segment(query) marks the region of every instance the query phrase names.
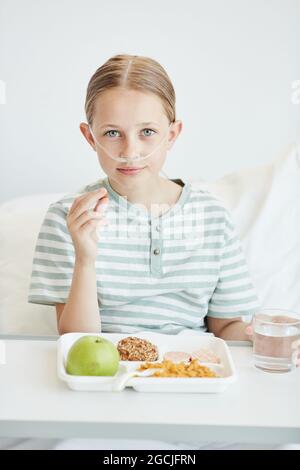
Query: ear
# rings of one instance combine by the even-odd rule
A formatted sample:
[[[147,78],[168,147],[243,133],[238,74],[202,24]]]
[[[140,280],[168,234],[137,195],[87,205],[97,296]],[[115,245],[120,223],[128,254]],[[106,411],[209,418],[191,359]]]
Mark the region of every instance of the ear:
[[[170,150],[174,144],[177,138],[180,134],[182,130],[183,125],[181,120],[176,120],[170,127],[169,133],[167,146],[167,150]]]
[[[89,144],[90,144],[94,151],[96,151],[96,148],[94,140],[89,128],[88,124],[81,122],[79,128],[83,135]]]

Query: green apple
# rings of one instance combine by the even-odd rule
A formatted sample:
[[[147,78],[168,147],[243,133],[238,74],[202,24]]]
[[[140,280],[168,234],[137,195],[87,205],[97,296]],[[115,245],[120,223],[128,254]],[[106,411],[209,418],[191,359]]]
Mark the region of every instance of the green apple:
[[[114,376],[118,370],[120,357],[119,353],[115,345],[110,341],[102,337],[91,335],[85,335],[78,339],[71,347],[67,355],[66,370],[68,374],[86,376]]]

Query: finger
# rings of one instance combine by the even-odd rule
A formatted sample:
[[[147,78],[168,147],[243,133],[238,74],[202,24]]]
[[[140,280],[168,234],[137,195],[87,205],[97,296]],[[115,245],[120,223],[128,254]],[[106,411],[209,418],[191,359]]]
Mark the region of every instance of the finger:
[[[295,349],[300,348],[300,340],[295,340],[291,345],[292,349]]]
[[[79,217],[72,222],[72,229],[75,230],[79,229],[81,227],[85,224],[90,221],[95,220],[96,222],[101,220],[104,216],[104,214],[98,211],[89,210],[85,210]]]
[[[295,367],[300,367],[300,351],[299,349],[295,351],[292,354],[292,362],[297,366]]]
[[[96,204],[98,200],[100,200],[106,196],[106,191],[105,188],[100,188],[105,190],[105,192],[101,191],[93,192],[88,194],[77,203],[76,208],[75,206],[70,214],[69,212],[69,217],[71,216],[72,219],[75,219],[83,213],[83,212]]]
[[[68,215],[72,214],[77,206],[78,206],[78,203],[87,195],[85,194],[84,194],[80,196],[75,199],[74,199],[73,203],[70,208],[69,211]]]
[[[85,193],[78,197],[74,200],[72,205],[69,211],[69,214],[73,214],[73,213],[81,202],[82,201],[86,199],[86,198],[93,197],[94,193],[96,196],[98,193],[99,197],[103,194],[104,196],[107,192],[106,188],[102,188],[104,187],[100,188],[97,188],[99,189],[89,192]]]
[[[107,209],[109,202],[109,198],[106,196],[105,195],[102,199],[98,200],[95,206],[94,210],[97,211],[103,212]]]
[[[89,214],[93,216],[96,215],[94,214],[101,216],[99,217],[103,217],[107,209],[109,201],[109,200],[105,195],[105,197],[97,201],[95,208],[91,208],[86,211]]]
[[[248,325],[245,329],[246,334],[250,336],[253,335],[253,329],[252,325]]]
[[[107,224],[107,219],[103,218],[104,219],[98,220],[92,219],[88,221],[79,228],[80,232],[84,231],[88,232],[88,233],[98,229],[100,227]]]
[[[298,366],[300,362],[299,352],[298,351],[294,351],[292,354],[291,358],[292,362],[295,366]]]

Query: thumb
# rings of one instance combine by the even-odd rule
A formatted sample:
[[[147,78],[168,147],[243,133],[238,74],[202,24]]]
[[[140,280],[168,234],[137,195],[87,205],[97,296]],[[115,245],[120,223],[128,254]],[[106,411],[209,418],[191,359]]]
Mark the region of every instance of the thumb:
[[[249,336],[249,340],[253,341],[253,324],[251,323],[247,325],[245,329],[245,334]]]
[[[249,324],[245,329],[246,334],[251,335],[253,335],[253,328],[252,324]]]

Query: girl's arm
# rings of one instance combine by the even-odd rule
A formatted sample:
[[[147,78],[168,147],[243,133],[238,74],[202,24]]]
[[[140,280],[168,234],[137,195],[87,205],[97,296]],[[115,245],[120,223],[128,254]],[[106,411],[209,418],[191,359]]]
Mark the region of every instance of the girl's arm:
[[[72,282],[67,302],[58,320],[58,330],[60,335],[65,333],[74,332],[82,332],[101,333],[101,324],[97,294],[96,272],[95,263],[92,261],[81,261],[76,258],[74,268]]]
[[[207,320],[208,330],[216,336],[221,338],[225,340],[235,340],[250,341],[251,337],[248,333],[247,335],[246,329],[249,325],[249,323],[242,322],[241,318],[224,319],[211,317],[207,316]]]
[[[96,190],[83,194],[74,200],[67,217],[67,226],[73,242],[75,250],[75,262],[72,279],[72,283],[70,289],[67,302],[62,312],[58,321],[58,328],[59,334],[71,332],[86,332],[101,333],[101,325],[97,294],[97,282],[95,262],[97,257],[99,240],[95,229],[107,221],[103,217],[104,206],[108,204],[107,190],[101,187]],[[93,210],[89,209],[96,204]]]

